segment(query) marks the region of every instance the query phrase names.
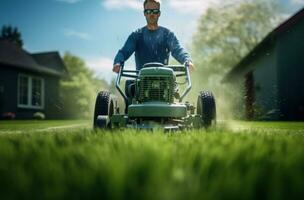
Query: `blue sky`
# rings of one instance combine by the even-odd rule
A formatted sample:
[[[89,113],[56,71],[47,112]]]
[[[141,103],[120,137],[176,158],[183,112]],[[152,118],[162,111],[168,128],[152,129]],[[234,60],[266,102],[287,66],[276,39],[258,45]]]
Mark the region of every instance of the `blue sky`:
[[[130,33],[137,28],[145,25],[145,21],[142,11],[142,0],[0,0],[0,26],[9,24],[18,27],[22,34],[24,42],[24,48],[30,52],[59,51],[62,55],[68,51],[83,58],[90,67],[100,76],[109,80],[114,76],[111,71],[112,65],[112,61],[117,51],[123,44]],[[196,22],[200,15],[210,6],[221,1],[219,0],[162,0],[162,15],[160,19],[160,25],[165,26],[174,31],[181,42],[185,47],[189,44],[192,36],[196,29]],[[304,6],[304,0],[279,0],[290,14],[298,10]],[[133,66],[134,62],[132,58],[126,65]]]

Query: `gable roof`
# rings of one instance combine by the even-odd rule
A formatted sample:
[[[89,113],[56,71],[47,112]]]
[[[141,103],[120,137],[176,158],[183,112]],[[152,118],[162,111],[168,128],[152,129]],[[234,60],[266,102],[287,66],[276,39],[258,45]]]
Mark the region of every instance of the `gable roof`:
[[[252,51],[251,51],[235,66],[228,72],[228,74],[224,77],[223,82],[229,82],[229,81],[234,79],[239,73],[246,69],[246,65],[253,59],[254,59],[257,54],[258,56],[258,52],[262,51],[266,45],[271,44],[275,41],[278,35],[283,33],[286,31],[295,24],[302,19],[304,19],[304,6],[302,9],[295,14],[290,18],[285,21],[280,25],[268,34],[259,44],[254,47]]]
[[[50,69],[55,70],[62,73],[62,74],[67,75],[68,72],[66,67],[63,62],[58,52],[54,51],[55,52],[47,52],[35,53],[31,54],[38,64],[46,67]]]
[[[57,76],[63,76],[62,72],[58,71],[59,70],[49,68],[39,64],[36,61],[28,52],[14,44],[8,41],[0,40],[0,64],[4,64],[8,66],[36,72],[44,74],[52,75]]]

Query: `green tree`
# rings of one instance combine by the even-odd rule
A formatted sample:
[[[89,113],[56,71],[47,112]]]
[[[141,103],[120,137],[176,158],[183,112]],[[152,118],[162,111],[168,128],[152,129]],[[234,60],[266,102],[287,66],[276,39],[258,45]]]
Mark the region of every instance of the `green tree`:
[[[0,40],[6,40],[11,42],[15,44],[21,48],[22,48],[23,44],[23,40],[22,39],[21,34],[18,29],[17,27],[13,27],[9,25],[10,26],[3,26],[1,30]]]
[[[85,63],[82,59],[70,53],[65,53],[63,60],[67,68],[69,73],[69,77],[61,81],[60,86],[60,95],[62,99],[64,106],[64,111],[66,115],[66,118],[89,118],[93,116],[93,112],[95,100],[98,91],[105,89],[109,87],[107,83],[103,80],[95,77],[93,71],[88,68]]]
[[[229,5],[227,4],[210,8],[206,13],[202,15],[199,21],[198,29],[193,38],[192,45],[192,54],[198,70],[195,73],[193,78],[194,82],[200,82],[201,84],[194,84],[194,91],[197,92],[203,89],[208,89],[214,91],[218,99],[225,99],[225,103],[227,103],[227,96],[229,97],[236,96],[232,88],[222,84],[221,81],[228,71],[234,66],[261,41],[278,23],[280,19],[278,6],[275,1],[263,0],[246,0],[244,1],[237,1],[238,3]],[[222,107],[221,102],[218,101],[218,105]]]

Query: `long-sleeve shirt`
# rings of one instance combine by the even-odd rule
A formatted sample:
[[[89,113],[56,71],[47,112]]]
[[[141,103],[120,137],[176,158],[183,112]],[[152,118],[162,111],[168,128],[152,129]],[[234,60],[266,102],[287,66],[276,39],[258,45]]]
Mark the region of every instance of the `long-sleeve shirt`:
[[[191,60],[189,53],[182,47],[173,32],[166,28],[160,26],[155,30],[150,30],[146,27],[141,28],[133,32],[128,38],[122,49],[119,50],[114,60],[114,64],[118,63],[122,64],[135,52],[136,69],[140,70],[144,64],[152,62],[158,62],[168,66],[170,51],[172,55],[179,63],[183,64]]]

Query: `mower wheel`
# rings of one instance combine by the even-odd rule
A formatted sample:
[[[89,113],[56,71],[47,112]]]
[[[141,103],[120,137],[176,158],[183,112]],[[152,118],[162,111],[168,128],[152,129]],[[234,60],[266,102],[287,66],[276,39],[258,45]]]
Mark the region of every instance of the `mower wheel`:
[[[98,128],[110,128],[109,123],[110,118],[114,113],[114,101],[112,97],[111,96],[110,92],[104,91],[100,91],[102,92],[99,92],[96,99],[94,115],[94,120],[93,125],[95,129]],[[101,117],[98,116],[103,116]]]
[[[213,92],[206,91],[202,91],[204,92],[200,92],[197,102],[197,114],[201,116],[201,118],[202,116],[203,126],[207,128],[211,126],[213,121],[215,124],[216,122],[216,108],[215,99],[212,93]]]

